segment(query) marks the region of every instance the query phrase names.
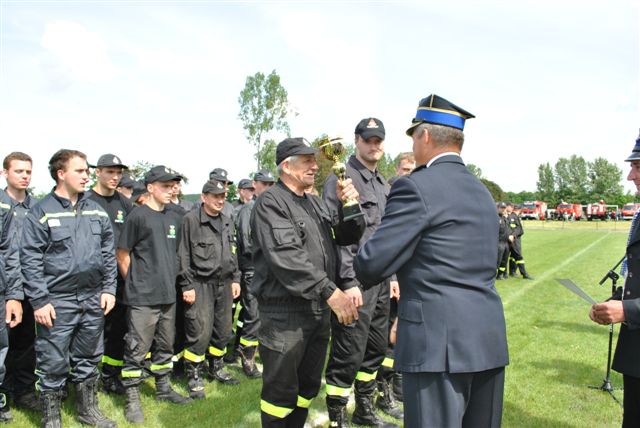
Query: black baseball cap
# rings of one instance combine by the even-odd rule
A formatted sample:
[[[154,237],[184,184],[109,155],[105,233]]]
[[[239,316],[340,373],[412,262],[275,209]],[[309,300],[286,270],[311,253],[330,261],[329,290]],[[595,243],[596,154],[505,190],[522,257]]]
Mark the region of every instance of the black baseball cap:
[[[276,165],[278,165],[284,160],[290,156],[299,155],[315,154],[318,153],[318,149],[312,147],[308,144],[304,138],[299,137],[295,138],[288,138],[284,140],[279,143],[276,149]]]
[[[93,168],[110,167],[120,167],[125,169],[129,168],[123,164],[119,157],[113,154],[105,154],[100,157],[95,165],[88,165]]]
[[[358,124],[355,129],[355,134],[360,135],[362,139],[367,140],[372,137],[377,137],[384,141],[385,137],[385,129],[383,124],[380,120],[376,118],[370,117],[361,120]]]
[[[238,189],[254,189],[252,181],[248,179],[241,179],[238,184]]]
[[[136,202],[139,197],[144,194],[147,193],[147,189],[145,184],[140,181],[134,181],[132,194],[130,199],[132,202]]]
[[[264,182],[269,183],[273,183],[275,182],[275,178],[273,174],[268,170],[264,169],[255,173],[253,180],[256,181]]]
[[[228,179],[228,174],[226,170],[222,168],[215,168],[210,172],[209,177],[210,180],[215,180],[230,184],[234,184],[232,183],[234,182]]]
[[[218,195],[216,194],[221,194],[226,192],[225,183],[221,181],[217,180],[208,180],[204,185],[202,191],[203,195],[208,193]]]
[[[124,173],[117,187],[133,188],[136,181],[131,174],[127,173]]]
[[[145,184],[148,184],[160,181],[160,182],[173,181],[181,181],[183,177],[177,173],[177,172],[162,165],[159,165],[152,168],[145,174],[144,181]]]

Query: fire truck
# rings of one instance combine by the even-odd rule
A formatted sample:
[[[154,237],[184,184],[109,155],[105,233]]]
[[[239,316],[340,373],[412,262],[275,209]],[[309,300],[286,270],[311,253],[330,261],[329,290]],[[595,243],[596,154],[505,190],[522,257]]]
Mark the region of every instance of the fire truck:
[[[599,202],[586,205],[586,216],[588,221],[592,221],[594,219],[607,220],[611,212],[617,213],[618,207],[617,205],[609,205],[605,204],[604,200],[600,200]]]
[[[635,214],[639,209],[640,211],[640,203],[628,203],[623,206],[621,211],[623,220],[632,220]]]
[[[562,201],[556,208],[556,215],[558,220],[581,220],[583,217],[583,210],[581,204],[573,204]]]
[[[522,219],[545,220],[546,217],[547,205],[545,202],[539,201],[525,201],[522,205],[520,216]]]

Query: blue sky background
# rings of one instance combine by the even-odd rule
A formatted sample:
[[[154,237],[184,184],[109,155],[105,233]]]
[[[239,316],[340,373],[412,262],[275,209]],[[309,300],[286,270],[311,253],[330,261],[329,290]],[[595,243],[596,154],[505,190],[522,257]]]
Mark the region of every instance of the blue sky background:
[[[623,160],[632,148],[640,127],[639,100],[640,9],[634,1],[558,1],[346,2],[228,2],[0,1],[0,138],[2,155],[18,149],[34,156],[34,187],[43,192],[53,184],[45,168],[49,158],[60,147],[81,149],[95,162],[100,154],[113,152],[129,163],[141,160],[170,166],[192,178],[185,191],[198,193],[211,168],[225,167],[236,182],[254,170],[253,147],[247,143],[239,120],[237,99],[247,76],[276,69],[289,95],[292,109],[299,114],[290,120],[292,135],[312,139],[323,133],[342,135],[350,139],[358,120],[372,115],[384,121],[387,130],[386,149],[392,156],[411,149],[411,140],[403,134],[420,99],[435,92],[473,113],[477,118],[467,122],[463,160],[478,165],[487,177],[508,191],[535,190],[538,164],[577,154],[591,160],[602,155],[628,172]]]

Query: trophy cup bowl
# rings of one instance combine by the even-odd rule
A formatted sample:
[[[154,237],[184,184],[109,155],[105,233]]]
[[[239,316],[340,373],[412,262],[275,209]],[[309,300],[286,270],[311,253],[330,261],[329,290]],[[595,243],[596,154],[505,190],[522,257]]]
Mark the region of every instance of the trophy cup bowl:
[[[332,170],[342,184],[347,177],[346,174],[346,167],[342,160],[345,150],[341,137],[337,137],[331,138],[327,137],[319,146],[320,153],[328,160],[333,163]],[[364,214],[361,210],[358,200],[354,199],[350,199],[342,203],[343,221],[348,221],[364,215]]]

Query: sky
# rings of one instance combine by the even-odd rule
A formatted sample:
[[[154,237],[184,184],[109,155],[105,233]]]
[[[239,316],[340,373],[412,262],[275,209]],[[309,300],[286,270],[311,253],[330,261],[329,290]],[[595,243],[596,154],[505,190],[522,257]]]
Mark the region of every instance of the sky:
[[[190,177],[184,193],[199,193],[212,168],[224,167],[235,182],[255,171],[254,147],[248,143],[239,116],[238,98],[248,75],[276,70],[289,96],[291,134],[311,140],[322,134],[340,135],[351,141],[358,120],[372,116],[383,120],[386,130],[386,150],[392,157],[411,148],[411,139],[404,134],[420,100],[434,92],[477,116],[466,123],[463,159],[480,167],[484,176],[508,191],[535,191],[538,165],[576,154],[589,161],[602,156],[620,167],[625,178],[629,168],[623,159],[630,153],[640,129],[640,7],[636,1],[472,1],[368,2],[60,1],[0,0],[0,157],[17,149],[34,157],[33,186],[42,193],[54,185],[45,168],[52,154],[60,148],[79,149],[94,163],[102,153],[115,153],[128,165],[140,161],[166,165]],[[269,136],[279,141],[286,136],[276,133]]]

